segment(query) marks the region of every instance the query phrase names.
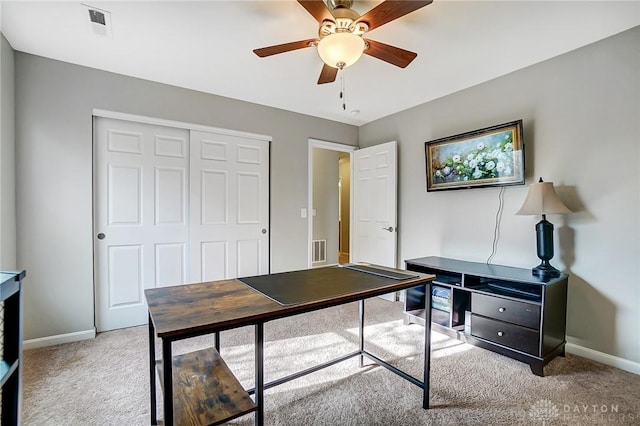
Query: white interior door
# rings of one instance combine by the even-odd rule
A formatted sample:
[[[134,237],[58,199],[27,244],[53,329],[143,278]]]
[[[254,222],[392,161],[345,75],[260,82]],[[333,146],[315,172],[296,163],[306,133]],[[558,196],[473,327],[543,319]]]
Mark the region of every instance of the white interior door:
[[[396,267],[397,259],[397,150],[395,141],[357,150],[352,154],[353,173],[352,182],[353,208],[351,261],[371,263],[383,266]]]
[[[98,332],[147,323],[147,309],[143,289],[184,283],[188,281],[188,185],[189,147],[187,130],[97,117],[94,122],[94,149],[95,155],[94,200],[95,206],[94,221],[96,300],[96,325]]]
[[[230,135],[195,131],[191,131],[191,146],[191,277],[193,281],[208,281],[269,273],[269,142]]]

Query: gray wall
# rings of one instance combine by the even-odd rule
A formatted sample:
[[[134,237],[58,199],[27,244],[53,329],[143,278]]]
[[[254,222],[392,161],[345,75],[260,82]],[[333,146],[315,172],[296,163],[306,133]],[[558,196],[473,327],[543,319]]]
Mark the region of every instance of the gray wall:
[[[399,146],[399,232],[400,260],[428,255],[440,255],[484,262],[490,256],[499,191],[495,188],[426,193],[424,175],[424,141],[520,118],[524,119],[528,184],[540,177],[555,182],[559,195],[576,214],[548,217],[556,226],[556,256],[552,263],[570,274],[568,329],[570,342],[640,363],[640,123],[640,29],[635,29],[551,60],[363,126],[359,131],[354,127],[289,112],[85,68],[12,51],[2,39],[2,141],[0,157],[3,173],[12,174],[5,166],[10,159],[12,102],[5,97],[12,89],[12,68],[5,66],[15,59],[15,114],[18,262],[16,266],[29,271],[25,293],[25,339],[87,330],[93,328],[91,110],[98,108],[272,135],[272,270],[276,272],[307,267],[307,224],[298,213],[307,203],[307,150],[309,138],[366,146],[397,139]],[[526,196],[527,187],[508,187],[505,192],[505,205],[500,227],[501,235],[494,263],[526,267],[536,265],[534,225],[540,218],[514,215]],[[11,228],[11,203],[4,201],[5,192],[11,193],[11,180],[2,179],[2,246],[13,246],[3,233]]]
[[[634,362],[640,362],[640,51],[640,27],[619,35],[488,82],[362,126],[359,138],[362,147],[392,140],[399,142],[399,243],[401,260],[430,255],[438,255],[474,261],[485,262],[491,253],[499,189],[491,188],[426,193],[425,185],[424,141],[523,118],[526,149],[526,180],[529,185],[540,177],[555,184],[559,195],[575,213],[567,216],[552,215],[547,218],[555,225],[556,256],[551,263],[570,274],[568,301],[568,341]],[[539,217],[513,215],[522,204],[528,190],[526,186],[506,187],[497,254],[492,263],[529,268],[537,264],[534,227]]]
[[[0,138],[0,270],[16,270],[16,231],[15,186],[15,118],[14,63],[14,52],[4,35],[0,35],[0,127],[1,131]]]
[[[25,339],[89,330],[94,327],[93,306],[92,156],[92,109],[96,108],[268,135],[272,136],[271,155],[271,218],[272,272],[307,268],[307,221],[300,218],[300,209],[307,206],[307,163],[309,138],[356,145],[358,129],[352,126],[276,109],[96,70],[17,52],[15,52],[16,100],[18,247],[18,266],[27,270],[29,278],[25,286]]]

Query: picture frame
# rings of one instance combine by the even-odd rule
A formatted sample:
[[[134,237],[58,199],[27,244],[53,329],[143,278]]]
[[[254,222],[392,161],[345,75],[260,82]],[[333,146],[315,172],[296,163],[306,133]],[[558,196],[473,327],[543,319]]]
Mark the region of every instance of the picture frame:
[[[522,119],[425,142],[426,174],[426,188],[428,192],[444,190],[473,188],[495,186],[524,185],[525,173],[523,130]]]

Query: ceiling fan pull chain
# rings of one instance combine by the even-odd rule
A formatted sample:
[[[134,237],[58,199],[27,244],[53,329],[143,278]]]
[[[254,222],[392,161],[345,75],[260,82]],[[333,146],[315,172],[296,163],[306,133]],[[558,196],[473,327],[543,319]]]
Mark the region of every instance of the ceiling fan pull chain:
[[[340,98],[342,101],[342,109],[345,110],[346,110],[346,99],[344,85],[344,70],[341,70],[340,74],[341,88],[340,94]]]

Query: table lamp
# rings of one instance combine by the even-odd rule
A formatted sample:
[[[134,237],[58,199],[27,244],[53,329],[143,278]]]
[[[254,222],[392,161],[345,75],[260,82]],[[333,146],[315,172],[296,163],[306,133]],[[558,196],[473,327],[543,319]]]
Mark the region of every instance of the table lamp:
[[[532,269],[533,275],[546,276],[556,276],[561,272],[548,263],[554,257],[553,229],[554,230],[553,224],[546,220],[546,214],[566,214],[571,212],[559,198],[556,193],[552,182],[544,182],[541,177],[539,182],[530,185],[529,191],[523,205],[515,215],[542,215],[542,220],[536,224],[537,250],[537,255],[541,260],[541,264]]]

